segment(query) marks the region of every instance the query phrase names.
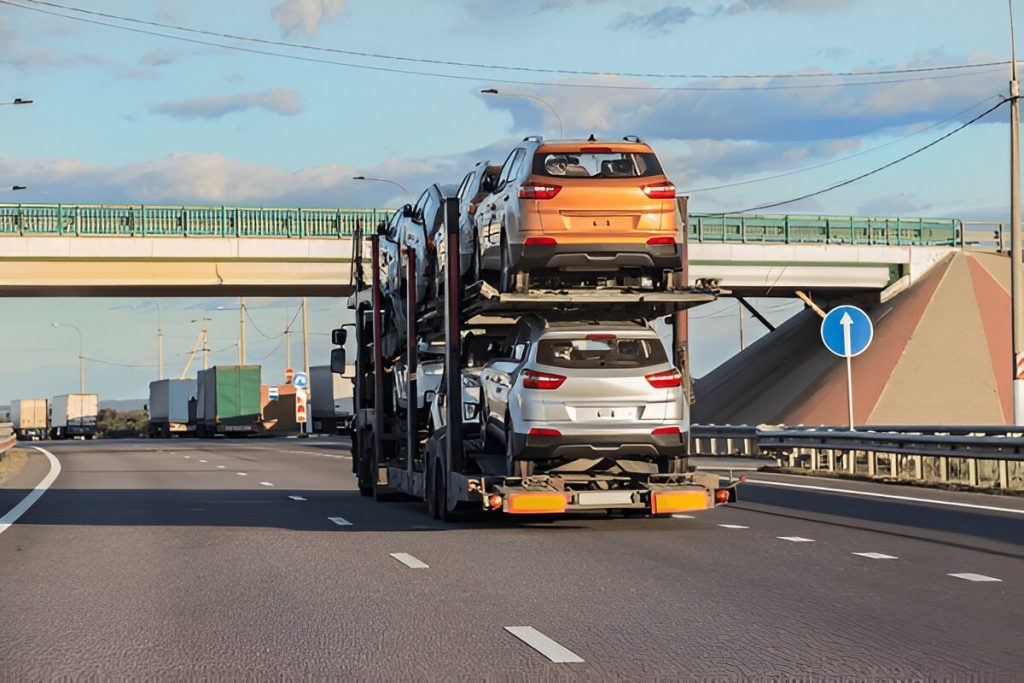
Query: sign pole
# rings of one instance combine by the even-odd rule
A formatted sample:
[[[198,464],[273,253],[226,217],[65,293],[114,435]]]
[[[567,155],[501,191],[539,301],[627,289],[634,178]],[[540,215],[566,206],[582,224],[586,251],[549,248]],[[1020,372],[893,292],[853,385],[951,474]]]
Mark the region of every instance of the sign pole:
[[[852,375],[852,350],[851,327],[853,323],[852,317],[848,313],[844,313],[840,323],[843,328],[844,349],[845,353],[847,374],[848,396],[848,415],[849,429],[854,432],[853,398]]]

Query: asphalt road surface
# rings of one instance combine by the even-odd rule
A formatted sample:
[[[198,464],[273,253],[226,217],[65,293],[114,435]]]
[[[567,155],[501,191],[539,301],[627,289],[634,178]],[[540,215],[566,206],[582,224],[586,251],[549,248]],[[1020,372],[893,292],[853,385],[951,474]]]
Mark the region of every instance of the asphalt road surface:
[[[90,679],[439,679],[486,678],[500,680],[573,679],[1015,679],[1024,669],[1024,501],[1015,498],[757,474],[740,489],[741,503],[685,518],[639,519],[570,516],[558,520],[502,519],[450,526],[430,519],[421,503],[377,503],[358,495],[343,441],[257,440],[158,440],[42,444],[60,462],[60,475],[16,523],[0,531],[0,680]],[[45,454],[35,451],[27,467],[0,492],[0,517],[21,501],[52,468]],[[797,488],[788,485],[849,489],[856,493]]]

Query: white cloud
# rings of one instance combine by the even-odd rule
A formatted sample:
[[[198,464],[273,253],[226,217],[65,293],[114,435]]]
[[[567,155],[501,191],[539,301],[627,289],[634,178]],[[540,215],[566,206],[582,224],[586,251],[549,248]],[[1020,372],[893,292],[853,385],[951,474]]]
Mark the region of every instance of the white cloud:
[[[288,35],[296,33],[307,36],[316,33],[323,23],[334,19],[341,14],[345,7],[346,0],[286,0],[271,8],[271,15],[278,24],[283,35]]]
[[[177,55],[171,52],[163,50],[153,50],[145,54],[140,60],[140,64],[148,66],[160,66],[173,63],[177,59]]]
[[[615,24],[614,28],[640,29],[654,31],[667,32],[670,26],[686,23],[698,15],[690,7],[667,5],[651,13],[640,15],[630,12],[623,14]]]
[[[293,116],[301,113],[303,109],[301,94],[298,90],[287,88],[278,88],[263,92],[253,92],[165,102],[153,107],[152,111],[175,117],[188,119],[203,118],[209,119],[220,118],[228,114],[253,109],[259,109],[287,116]]]

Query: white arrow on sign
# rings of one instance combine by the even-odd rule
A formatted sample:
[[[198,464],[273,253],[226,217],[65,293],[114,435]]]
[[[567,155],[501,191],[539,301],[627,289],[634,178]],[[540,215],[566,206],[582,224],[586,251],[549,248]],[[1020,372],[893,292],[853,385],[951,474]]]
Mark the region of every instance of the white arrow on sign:
[[[849,359],[852,355],[851,327],[853,324],[853,320],[849,313],[844,311],[844,313],[840,321],[840,323],[843,328],[845,354]]]

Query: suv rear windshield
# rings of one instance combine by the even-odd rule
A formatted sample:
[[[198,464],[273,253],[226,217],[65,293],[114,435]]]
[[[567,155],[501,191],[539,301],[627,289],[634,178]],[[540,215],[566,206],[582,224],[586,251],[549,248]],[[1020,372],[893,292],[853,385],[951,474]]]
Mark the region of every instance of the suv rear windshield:
[[[537,355],[537,363],[564,368],[632,368],[647,367],[667,363],[667,356],[661,341],[656,338],[639,338],[626,336],[597,334],[572,338],[555,338],[541,339],[538,344]]]
[[[606,178],[650,177],[664,174],[657,157],[653,153],[613,152],[609,150],[604,152],[589,151],[584,148],[577,152],[538,152],[534,155],[532,175],[551,177]]]

